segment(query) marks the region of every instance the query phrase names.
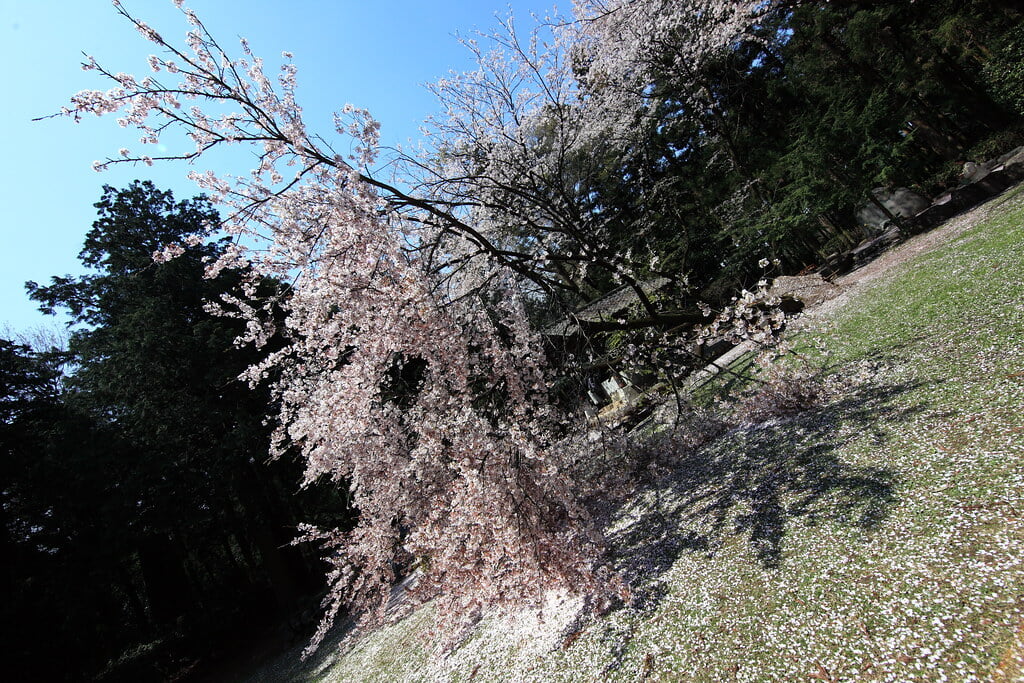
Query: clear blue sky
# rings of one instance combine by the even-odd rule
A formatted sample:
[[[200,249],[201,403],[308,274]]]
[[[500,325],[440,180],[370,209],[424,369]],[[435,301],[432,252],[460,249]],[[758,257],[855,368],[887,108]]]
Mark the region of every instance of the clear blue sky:
[[[115,168],[100,174],[91,170],[92,161],[115,155],[120,147],[139,148],[135,131],[118,127],[113,116],[90,118],[77,125],[64,117],[33,123],[30,119],[55,112],[81,89],[107,89],[111,85],[79,67],[84,51],[112,70],[145,75],[153,47],[116,13],[108,0],[2,0],[0,62],[7,66],[0,120],[5,156],[0,179],[0,325],[20,330],[53,323],[24,296],[24,281],[48,282],[50,276],[82,273],[77,257],[104,184],[122,188],[136,178],[150,179],[180,199],[199,193],[186,176],[191,167],[181,164]],[[471,68],[467,51],[452,36],[495,27],[495,15],[512,11],[525,27],[531,11],[543,14],[554,0],[251,0],[244,2],[194,0],[185,3],[196,11],[219,42],[231,51],[240,35],[247,38],[256,53],[275,61],[283,50],[292,51],[299,70],[299,97],[309,127],[326,134],[332,131],[330,112],[348,103],[367,108],[381,122],[383,144],[394,144],[417,138],[419,124],[437,108],[423,85],[456,70]],[[170,39],[183,36],[188,27],[169,0],[123,0],[124,7]],[[246,172],[245,167],[217,171]]]

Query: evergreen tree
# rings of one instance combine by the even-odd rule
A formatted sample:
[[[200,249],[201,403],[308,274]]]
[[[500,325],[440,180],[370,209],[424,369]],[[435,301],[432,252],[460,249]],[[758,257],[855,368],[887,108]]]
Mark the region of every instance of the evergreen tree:
[[[244,323],[209,312],[208,303],[228,294],[251,302],[280,295],[280,287],[268,280],[246,280],[245,269],[223,269],[216,278],[204,279],[204,270],[228,245],[205,239],[220,218],[203,196],[180,202],[146,182],[136,182],[122,191],[106,186],[80,257],[90,274],[54,278],[49,285],[27,284],[31,296],[48,312],[65,308],[75,325],[66,357],[71,374],[58,381],[54,368],[12,346],[3,348],[11,376],[6,401],[19,432],[4,440],[22,449],[6,459],[15,465],[13,494],[22,504],[7,525],[12,540],[39,560],[20,565],[18,592],[30,596],[26,581],[64,597],[60,613],[68,628],[60,630],[72,651],[64,676],[99,670],[131,645],[159,640],[163,659],[205,651],[239,627],[267,622],[294,607],[299,596],[320,585],[320,571],[308,552],[288,547],[305,505],[324,505],[335,524],[345,508],[340,502],[293,495],[301,475],[294,461],[269,462],[268,390],[249,387],[238,376],[259,358],[254,351],[234,347]],[[156,263],[153,254],[171,245],[182,252],[178,258]],[[22,406],[30,390],[46,396],[32,400],[31,422]],[[70,596],[60,589],[65,584],[77,588]],[[44,438],[24,439],[24,429]],[[72,635],[84,628],[92,638]],[[38,604],[59,607],[47,598]]]

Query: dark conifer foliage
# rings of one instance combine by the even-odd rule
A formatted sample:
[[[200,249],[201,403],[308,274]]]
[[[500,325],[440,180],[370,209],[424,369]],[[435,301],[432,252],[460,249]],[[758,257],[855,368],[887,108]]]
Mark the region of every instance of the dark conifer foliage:
[[[241,323],[206,311],[206,303],[228,293],[240,296],[241,271],[224,270],[216,279],[203,279],[205,267],[227,244],[206,239],[220,217],[203,196],[180,202],[145,181],[121,190],[106,186],[80,257],[89,275],[54,277],[49,285],[28,284],[29,293],[45,311],[67,310],[75,325],[67,352],[40,353],[4,340],[2,348],[5,546],[12,550],[4,622],[21,626],[7,638],[17,666],[54,680],[102,674],[110,680],[169,675],[236,633],[271,624],[300,607],[302,597],[318,590],[322,570],[311,554],[289,545],[298,523],[325,513],[343,522],[344,503],[323,490],[295,496],[301,474],[295,461],[267,462],[269,393],[264,386],[251,389],[237,376],[258,358],[252,350],[234,346]],[[165,263],[154,262],[153,253],[171,243],[183,245],[184,254]],[[277,284],[263,281],[255,293],[258,298],[280,295]],[[40,658],[40,647],[63,652],[60,658]]]
[[[646,94],[631,137],[589,160],[605,169],[578,186],[580,207],[597,207],[609,220],[611,239],[619,255],[644,255],[631,266],[648,275],[685,273],[701,297],[714,303],[761,278],[760,258],[780,258],[786,271],[794,272],[821,262],[828,253],[866,237],[856,211],[871,200],[873,188],[907,187],[929,197],[957,183],[963,162],[987,159],[1024,142],[1024,73],[1019,64],[1022,13],[1010,4],[985,2],[826,2],[764,3],[764,12],[730,45],[696,66],[680,65],[674,44],[648,55]]]

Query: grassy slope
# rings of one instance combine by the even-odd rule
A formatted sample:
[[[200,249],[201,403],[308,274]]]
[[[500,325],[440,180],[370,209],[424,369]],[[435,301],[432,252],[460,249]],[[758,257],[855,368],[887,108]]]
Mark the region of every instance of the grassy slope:
[[[613,531],[623,570],[637,585],[637,603],[597,619],[577,619],[572,601],[552,606],[541,624],[525,613],[517,620],[485,620],[465,643],[448,656],[437,659],[421,636],[430,620],[423,613],[365,638],[343,655],[327,652],[306,667],[265,671],[265,679],[380,680],[894,680],[987,680],[1007,651],[1024,614],[1024,192],[991,212],[995,217],[962,233],[950,243],[894,269],[848,305],[816,338],[829,350],[829,372],[846,388],[821,409],[792,419],[735,431],[678,465],[675,474],[622,513]]]

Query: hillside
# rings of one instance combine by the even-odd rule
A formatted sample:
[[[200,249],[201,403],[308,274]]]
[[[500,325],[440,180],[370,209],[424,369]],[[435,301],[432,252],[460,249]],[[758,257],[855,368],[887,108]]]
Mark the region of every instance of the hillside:
[[[1024,274],[1024,189],[1019,187],[898,247],[847,279],[843,296],[807,314],[795,338],[804,355],[813,357],[825,399],[818,407],[795,416],[734,428],[698,451],[679,456],[670,471],[619,511],[610,531],[620,570],[634,582],[633,603],[597,618],[581,616],[579,601],[553,598],[541,621],[534,614],[484,619],[451,653],[437,655],[428,636],[429,609],[360,639],[343,651],[325,645],[310,661],[299,663],[297,649],[260,670],[251,680],[393,681],[446,680],[693,680],[698,681],[819,680],[825,681],[1022,680],[1021,639],[1024,628]]]

